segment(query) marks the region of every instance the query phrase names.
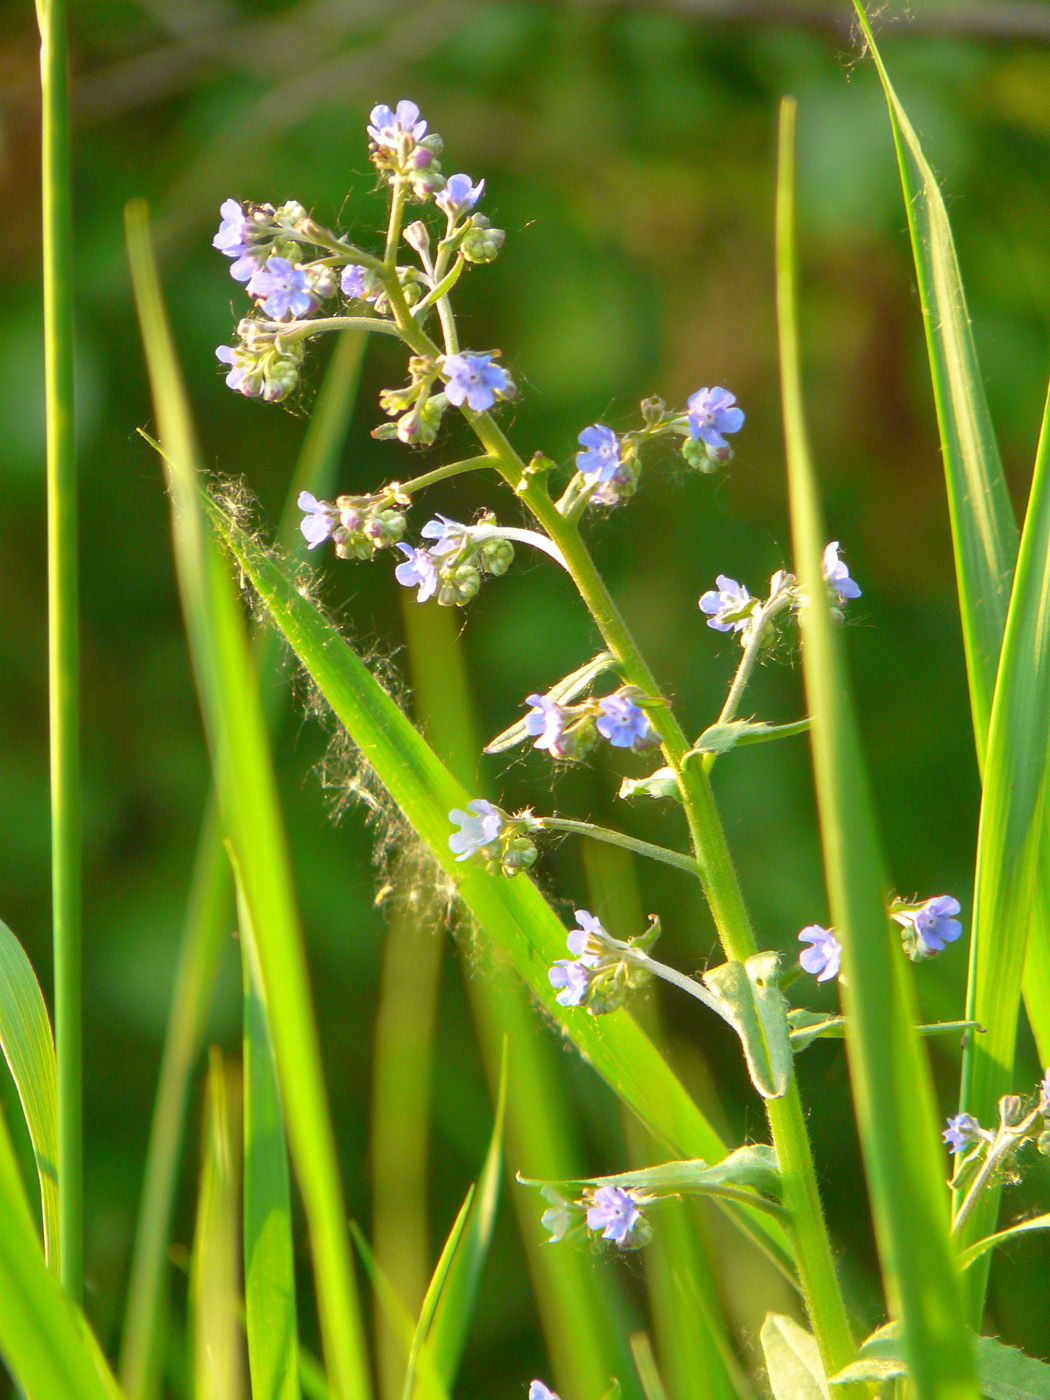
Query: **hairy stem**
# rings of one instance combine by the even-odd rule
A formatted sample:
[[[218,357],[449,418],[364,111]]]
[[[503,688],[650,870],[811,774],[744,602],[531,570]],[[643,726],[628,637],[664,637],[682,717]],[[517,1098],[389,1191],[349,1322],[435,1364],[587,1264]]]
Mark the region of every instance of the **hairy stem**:
[[[699,868],[696,861],[688,856],[673,850],[637,839],[622,833],[585,822],[555,817],[530,817],[528,824],[530,829],[551,830],[578,834],[622,848],[671,866],[695,876],[699,874]]]

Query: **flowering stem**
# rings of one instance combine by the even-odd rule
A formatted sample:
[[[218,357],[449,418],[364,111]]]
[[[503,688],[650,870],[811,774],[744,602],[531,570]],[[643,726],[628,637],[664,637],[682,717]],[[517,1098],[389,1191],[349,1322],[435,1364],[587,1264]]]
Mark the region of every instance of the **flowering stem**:
[[[751,628],[740,662],[725,703],[715,724],[726,724],[735,716],[743,695],[761,655],[770,621],[791,602],[792,595],[786,590],[762,605],[753,616]]]
[[[465,266],[465,262],[461,257],[453,267],[412,310],[413,317],[417,320],[436,303],[440,303],[455,286],[459,279]]]
[[[283,342],[292,343],[315,335],[333,331],[351,330],[375,332],[402,338],[402,334],[396,324],[377,317],[368,316],[364,317],[330,317],[284,323],[278,322],[260,323],[280,337]]]
[[[724,1008],[718,1001],[701,983],[654,959],[642,950],[630,947],[624,955],[631,961],[678,988],[701,1002],[709,1009],[723,1019],[727,1019]]]
[[[443,480],[462,474],[487,467],[495,467],[497,464],[494,458],[486,454],[443,466],[404,483],[392,482],[389,489],[402,496],[409,496]]]
[[[383,261],[386,267],[396,275],[396,256],[401,233],[401,229],[405,198],[405,193],[403,177],[395,176],[392,181],[392,195],[386,243]]]
[[[300,231],[286,229],[282,230],[286,236],[299,242],[312,244],[329,250],[340,258],[342,262],[364,266],[376,272],[384,269],[385,264],[373,255],[353,245],[343,242],[318,225],[311,222]]]
[[[555,817],[530,817],[528,824],[530,829],[553,830],[579,834],[608,844],[615,845],[674,867],[695,876],[699,876],[699,868],[696,861],[687,855],[631,837],[622,833],[585,822]]]
[[[1035,1120],[1043,1111],[1038,1108],[1021,1122],[1013,1127],[1001,1126],[992,1142],[984,1162],[956,1212],[952,1223],[951,1234],[953,1238],[958,1237],[981,1195],[993,1178],[1002,1160],[1027,1134]]]

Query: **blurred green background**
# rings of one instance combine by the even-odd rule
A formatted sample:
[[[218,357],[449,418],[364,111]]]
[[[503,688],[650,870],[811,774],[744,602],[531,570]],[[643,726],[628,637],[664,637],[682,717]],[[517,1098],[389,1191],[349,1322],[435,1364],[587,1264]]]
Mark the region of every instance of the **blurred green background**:
[[[893,882],[901,895],[957,894],[968,915],[978,796],[937,438],[900,194],[882,95],[851,39],[848,3],[541,4],[435,0],[381,7],[352,0],[238,4],[231,0],[102,0],[73,7],[86,834],[86,1142],[88,1312],[114,1349],[154,1086],[191,863],[209,772],[175,592],[160,468],[135,429],[153,427],[121,243],[124,202],[144,194],[157,222],[160,257],[208,466],[243,478],[275,520],[327,352],[314,356],[301,398],[280,408],[250,403],[226,390],[213,353],[248,303],[210,243],[222,199],[299,201],[367,246],[382,212],[363,137],[369,107],[410,95],[446,142],[445,169],[487,178],[484,208],[509,235],[501,259],[460,282],[461,337],[470,348],[501,347],[522,391],[505,418],[519,449],[570,461],[578,430],[594,421],[630,426],[639,398],[656,392],[678,406],[701,384],[730,386],[748,415],[731,468],[702,479],[668,458],[647,466],[638,497],[590,529],[596,551],[662,682],[695,732],[716,715],[737,656],[733,642],[704,627],[695,600],[723,571],[757,589],[789,559],[772,296],[773,165],[777,98],[788,91],[800,99],[800,192],[809,409],[831,532],[865,593],[850,609],[847,637]],[[1024,502],[1050,355],[1050,4],[915,4],[909,23],[883,22],[884,56],[947,192],[991,405],[1016,501]],[[0,176],[5,210],[3,428],[0,438],[0,880],[1,906],[49,988],[46,645],[36,40],[31,6],[8,6],[0,46]],[[371,1038],[386,919],[360,813],[334,820],[317,771],[331,736],[297,707],[280,738],[279,763],[351,1210],[366,1223]],[[791,951],[800,926],[826,917],[806,744],[798,740],[744,750],[719,763],[715,784],[762,942]],[[524,558],[458,616],[485,735],[517,718],[526,692],[544,689],[593,653],[594,635],[566,580],[544,562]],[[439,1241],[482,1157],[491,1114],[458,960],[445,954],[433,1103],[433,1239]],[[831,1219],[857,1305],[875,1322],[880,1306],[841,1045],[819,1044],[798,1064]],[[543,1366],[541,1343],[509,1211],[505,1209],[466,1364],[462,1392],[513,1397]],[[646,771],[640,759],[553,774],[544,755],[482,760],[487,795],[681,842],[676,818],[614,803],[620,773]],[[661,994],[675,1063],[736,1139],[765,1130],[731,1035]],[[326,556],[322,591],[350,635],[379,661],[401,665],[401,601],[388,556],[369,567]],[[370,440],[379,389],[402,379],[395,345],[372,345],[339,488],[357,493],[443,460]],[[1046,1246],[1027,1242],[997,1263],[991,1299],[1000,1334],[1037,1355],[1050,1356]],[[716,948],[712,925],[686,880],[641,870],[643,904],[664,920],[663,958],[696,971]],[[594,1173],[623,1165],[626,1150],[611,1097],[570,1053],[562,1055]],[[745,711],[780,720],[802,713],[797,659],[786,646],[760,673]],[[916,974],[928,1018],[961,1015],[966,953],[958,945]],[[588,900],[577,844],[544,853],[538,879],[568,912]],[[424,504],[463,520],[489,502],[513,520],[515,502],[476,478],[435,489]],[[240,1023],[233,939],[209,1034],[232,1049]],[[746,1343],[767,1300],[741,1299],[728,1238],[722,1282]],[[932,1049],[945,1111],[954,1111],[957,1047],[939,1040]],[[191,1125],[176,1241],[191,1239],[196,1127]],[[630,1295],[633,1265],[604,1263]]]

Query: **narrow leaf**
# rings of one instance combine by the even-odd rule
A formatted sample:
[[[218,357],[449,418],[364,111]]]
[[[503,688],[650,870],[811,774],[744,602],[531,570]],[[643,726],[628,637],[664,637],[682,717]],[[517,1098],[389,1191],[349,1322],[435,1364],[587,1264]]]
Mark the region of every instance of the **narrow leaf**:
[[[960,1254],[958,1262],[960,1269],[966,1269],[976,1260],[999,1245],[1028,1233],[1050,1229],[1050,1213],[1028,1218],[992,1235],[979,1240]]]
[[[578,1190],[588,1187],[617,1186],[655,1196],[686,1194],[704,1195],[727,1185],[750,1189],[777,1201],[781,1195],[781,1181],[774,1150],[766,1145],[745,1146],[731,1153],[721,1163],[710,1165],[703,1161],[675,1161],[600,1177],[554,1181],[545,1181],[517,1176],[522,1185]]]
[[[58,1269],[57,1114],[55,1052],[47,1010],[35,973],[16,935],[0,920],[0,1045],[22,1104],[39,1178],[45,1259],[50,1269]]]
[[[775,952],[756,953],[744,963],[730,961],[704,974],[703,981],[721,1005],[724,1015],[740,1037],[752,1082],[763,1097],[769,1099],[781,1097],[787,1092],[793,1073],[793,1056],[788,1030],[786,1001],[777,984],[779,957]]]
[[[768,1313],[762,1327],[760,1337],[774,1400],[829,1400],[829,1389],[815,1338],[792,1319],[784,1315]]]
[[[807,718],[799,721],[777,725],[762,721],[744,720],[734,720],[710,726],[698,738],[691,753],[702,753],[722,754],[737,746],[764,742],[805,733],[809,730],[811,721]]]

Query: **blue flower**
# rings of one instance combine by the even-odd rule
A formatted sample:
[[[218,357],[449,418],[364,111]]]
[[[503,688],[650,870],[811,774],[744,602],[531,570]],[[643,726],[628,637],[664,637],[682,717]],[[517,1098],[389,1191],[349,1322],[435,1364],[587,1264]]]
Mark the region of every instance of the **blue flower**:
[[[460,173],[449,177],[444,190],[436,197],[435,202],[447,215],[454,220],[477,203],[483,192],[485,184],[484,178],[475,186],[468,175]]]
[[[562,1006],[579,1006],[585,1001],[589,990],[590,976],[588,969],[590,965],[587,959],[571,960],[564,959],[555,961],[548,973],[550,984],[556,988],[563,988],[555,998]]]
[[[403,135],[409,135],[418,142],[426,132],[427,123],[419,118],[419,107],[409,100],[400,100],[395,111],[383,103],[372,108],[367,129],[369,135],[378,146],[396,150]]]
[[[257,256],[251,254],[251,225],[243,208],[236,200],[228,199],[220,206],[222,221],[213,241],[213,246],[227,256],[236,260],[231,267],[231,275],[240,282],[246,282],[258,268]]]
[[[232,367],[224,380],[228,387],[249,397],[257,396],[262,386],[253,380],[247,380],[247,370],[239,364],[236,349],[226,346],[216,347],[215,356],[223,363]]]
[[[532,708],[525,718],[525,729],[528,736],[537,738],[533,748],[551,750],[561,738],[565,728],[566,716],[561,707],[547,696],[534,694],[527,697],[527,702]]]
[[[632,1197],[628,1191],[616,1186],[604,1186],[594,1192],[592,1198],[593,1204],[587,1209],[587,1227],[593,1231],[601,1230],[603,1238],[613,1241],[622,1247],[629,1246],[631,1234],[641,1217]]]
[[[599,424],[595,424],[586,428],[578,435],[578,442],[587,450],[576,455],[576,468],[592,482],[609,482],[614,478],[621,465],[619,438],[611,429]]]
[[[862,595],[859,586],[850,577],[847,566],[838,557],[839,541],[833,541],[826,546],[823,556],[823,569],[824,577],[841,601],[857,598]]]
[[[306,490],[300,493],[297,503],[299,509],[304,512],[304,517],[300,524],[301,531],[310,549],[316,548],[329,538],[338,515],[334,506],[319,500]]]
[[[755,604],[746,587],[726,576],[720,575],[716,577],[717,589],[706,592],[699,600],[699,607],[708,617],[708,626],[721,632],[739,631],[748,626]]]
[[[615,747],[642,749],[646,745],[650,729],[650,719],[641,708],[622,694],[614,694],[599,701],[600,716],[596,719],[596,726],[600,734]]]
[[[314,306],[309,278],[303,269],[292,265],[289,260],[282,257],[271,256],[264,267],[256,270],[247,287],[249,294],[261,300],[262,310],[274,320],[283,320],[286,316],[299,317],[308,315]]]
[[[946,895],[931,898],[917,907],[906,906],[891,911],[893,919],[912,934],[918,942],[912,956],[928,957],[943,950],[946,944],[957,940],[962,932],[962,924],[954,917],[960,913],[960,903],[952,897]]]
[[[445,358],[444,373],[447,378],[446,394],[449,402],[456,406],[461,406],[465,399],[471,411],[484,412],[493,406],[497,395],[508,392],[509,381],[505,371],[493,362],[490,354],[456,354]]]
[[[364,299],[366,295],[366,289],[364,283],[364,270],[361,266],[354,264],[348,264],[343,270],[341,277],[341,288],[344,294],[353,299]]]
[[[421,529],[422,538],[434,541],[430,552],[436,557],[443,557],[460,549],[470,539],[470,529],[465,525],[438,514],[436,519],[427,522]]]
[[[448,814],[452,823],[461,827],[460,831],[452,834],[448,839],[449,848],[456,856],[457,861],[461,861],[497,840],[503,828],[503,814],[485,799],[476,799],[468,802],[468,810],[454,809]]]
[[[530,1385],[528,1400],[559,1400],[559,1397],[552,1391],[540,1380],[533,1380]]]
[[[708,448],[721,449],[728,447],[722,434],[738,432],[744,423],[744,413],[736,405],[735,395],[718,386],[711,388],[703,388],[688,399],[688,423],[690,434],[694,440],[702,440]]]
[[[842,949],[841,945],[833,932],[818,925],[811,925],[803,929],[798,936],[799,941],[813,945],[801,952],[799,960],[802,967],[806,972],[816,976],[817,981],[821,982],[837,977],[839,973]]]
[[[396,548],[406,556],[406,562],[399,564],[395,570],[395,576],[398,582],[407,587],[418,586],[417,601],[422,602],[427,601],[437,590],[439,581],[437,567],[427,550],[417,550],[403,543],[398,543]]]
[[[942,1139],[951,1149],[953,1153],[961,1152],[967,1144],[979,1140],[983,1135],[979,1122],[969,1113],[961,1113],[948,1119],[946,1127],[942,1134]]]
[[[594,950],[598,947],[608,952],[612,946],[609,941],[609,936],[598,918],[583,909],[575,910],[575,916],[579,927],[570,931],[567,937],[567,946],[577,957],[590,958],[589,966],[598,959]]]

